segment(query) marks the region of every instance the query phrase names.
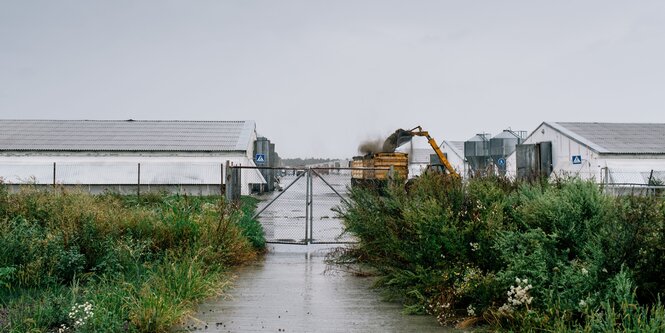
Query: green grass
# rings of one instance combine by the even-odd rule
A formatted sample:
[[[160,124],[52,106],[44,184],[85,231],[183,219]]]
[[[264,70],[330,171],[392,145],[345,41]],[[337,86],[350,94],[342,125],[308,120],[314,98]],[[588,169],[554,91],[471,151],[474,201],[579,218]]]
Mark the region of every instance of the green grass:
[[[437,174],[425,174],[406,189],[400,184],[391,184],[384,190],[353,189],[350,202],[342,210],[347,230],[359,237],[359,244],[339,254],[336,261],[370,268],[380,276],[377,283],[391,298],[404,302],[406,313],[431,313],[444,325],[483,325],[490,330],[523,331],[618,331],[651,332],[665,331],[659,295],[665,293],[665,201],[662,197],[614,197],[606,195],[593,183],[572,179],[530,184],[513,182],[502,178],[474,178],[465,183]],[[512,288],[525,289],[524,295],[508,294]]]
[[[229,205],[218,197],[196,197],[148,193],[140,197],[109,194],[96,196],[59,189],[55,193],[29,188],[13,195],[0,185],[0,310],[0,332],[53,332],[64,327],[64,332],[164,332],[190,315],[197,304],[205,298],[219,294],[229,282],[228,268],[250,261],[263,251],[265,244],[260,224],[251,218],[256,203],[245,198],[240,206]],[[84,311],[86,302],[90,304],[88,310]]]

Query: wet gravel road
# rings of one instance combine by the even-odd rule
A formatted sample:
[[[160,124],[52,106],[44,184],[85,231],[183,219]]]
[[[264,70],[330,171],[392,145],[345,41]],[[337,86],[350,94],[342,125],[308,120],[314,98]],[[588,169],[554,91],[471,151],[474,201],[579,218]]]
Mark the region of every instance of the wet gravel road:
[[[200,322],[191,322],[189,328],[196,332],[450,332],[455,330],[440,327],[431,316],[409,316],[401,314],[402,307],[398,304],[382,301],[378,292],[370,288],[372,282],[370,278],[359,277],[340,272],[326,273],[326,265],[324,261],[325,250],[309,252],[311,248],[287,245],[281,248],[290,251],[301,251],[300,253],[272,251],[261,260],[251,265],[240,269],[233,288],[227,291],[226,295],[218,299],[202,304],[195,316]]]

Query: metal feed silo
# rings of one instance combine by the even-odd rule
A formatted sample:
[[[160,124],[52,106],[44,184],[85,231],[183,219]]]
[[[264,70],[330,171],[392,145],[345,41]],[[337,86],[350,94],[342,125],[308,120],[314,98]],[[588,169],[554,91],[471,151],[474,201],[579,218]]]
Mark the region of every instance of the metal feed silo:
[[[483,172],[489,167],[491,160],[489,149],[489,143],[490,133],[480,133],[464,142],[464,155],[470,166],[472,172],[478,173]]]
[[[263,169],[258,169],[266,181],[266,185],[257,187],[257,191],[260,192],[268,191],[269,192],[274,190],[275,182],[275,177],[276,175],[274,170],[268,168],[274,166],[275,145],[266,137],[258,137],[254,144],[254,153],[255,151],[254,161],[257,167],[261,168]]]
[[[491,157],[494,164],[497,168],[500,175],[505,175],[506,171],[506,158],[515,151],[517,145],[521,143],[522,137],[517,133],[510,130],[505,130],[493,137],[489,140],[490,152]]]

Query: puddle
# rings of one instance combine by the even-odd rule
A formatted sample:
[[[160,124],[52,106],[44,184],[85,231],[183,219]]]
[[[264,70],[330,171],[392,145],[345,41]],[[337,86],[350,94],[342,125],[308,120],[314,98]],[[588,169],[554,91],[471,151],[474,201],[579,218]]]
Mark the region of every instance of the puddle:
[[[222,298],[202,304],[195,316],[202,321],[189,327],[195,331],[210,332],[453,332],[453,330],[439,326],[434,318],[429,316],[409,316],[401,314],[402,305],[381,301],[378,291],[370,289],[372,281],[368,278],[358,277],[343,273],[326,273],[324,258],[331,246],[316,246],[272,245],[270,253],[261,261],[240,269],[233,288]]]

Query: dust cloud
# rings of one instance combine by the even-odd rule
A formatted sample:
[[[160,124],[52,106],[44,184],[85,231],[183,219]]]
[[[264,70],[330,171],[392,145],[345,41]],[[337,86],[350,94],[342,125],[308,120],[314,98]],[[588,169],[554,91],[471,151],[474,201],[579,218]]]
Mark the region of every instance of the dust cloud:
[[[372,155],[374,154],[383,152],[384,140],[378,138],[376,139],[363,141],[358,147],[358,152],[362,155]]]
[[[358,150],[362,155],[370,155],[378,153],[391,153],[395,152],[396,148],[402,144],[409,141],[412,137],[409,131],[406,131],[402,129],[398,129],[384,140],[380,139],[368,140],[364,141],[359,145]]]

